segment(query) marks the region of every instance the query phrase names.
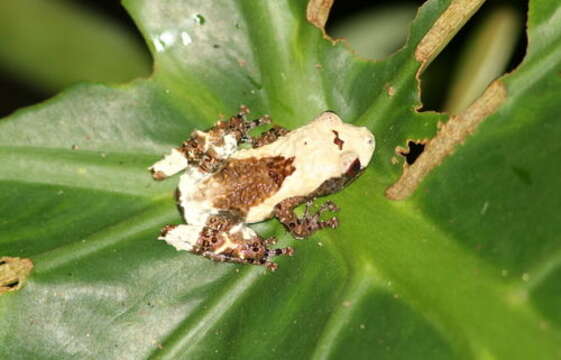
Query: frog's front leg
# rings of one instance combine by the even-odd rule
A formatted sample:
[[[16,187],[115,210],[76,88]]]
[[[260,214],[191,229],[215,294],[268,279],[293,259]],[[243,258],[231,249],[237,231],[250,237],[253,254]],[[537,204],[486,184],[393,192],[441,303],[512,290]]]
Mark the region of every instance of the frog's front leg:
[[[309,236],[318,230],[326,227],[335,228],[338,226],[338,220],[335,216],[327,220],[321,220],[321,214],[327,211],[336,211],[340,209],[331,201],[327,201],[321,205],[317,212],[313,213],[309,212],[314,202],[309,197],[299,196],[286,199],[276,205],[274,212],[275,216],[291,233],[295,238],[304,238]],[[303,217],[299,217],[295,214],[294,209],[302,203],[305,203],[305,209]]]

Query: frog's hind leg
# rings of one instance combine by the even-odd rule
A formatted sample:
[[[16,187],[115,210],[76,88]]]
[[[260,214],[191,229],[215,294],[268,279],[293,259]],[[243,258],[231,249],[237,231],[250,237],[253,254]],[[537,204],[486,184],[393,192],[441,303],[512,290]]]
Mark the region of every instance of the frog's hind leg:
[[[227,262],[239,264],[246,264],[264,266],[270,271],[274,271],[278,269],[278,265],[275,263],[265,258],[259,259],[242,259],[238,257],[230,255],[224,254],[217,254],[210,252],[205,252],[201,255],[211,260],[218,262]]]
[[[321,205],[318,211],[311,213],[310,210],[313,205],[313,201],[306,197],[292,197],[281,202],[275,207],[274,214],[293,236],[297,238],[304,238],[309,236],[318,230],[324,228],[336,228],[338,225],[338,220],[335,216],[327,220],[321,220],[321,214],[327,211],[339,211],[338,207],[331,201],[327,201]],[[299,217],[295,214],[294,209],[302,203],[305,203],[305,209],[303,217]]]
[[[148,168],[152,174],[152,177],[156,180],[163,180],[183,170],[188,166],[188,162],[184,154],[178,149],[174,148],[171,152],[162,159],[158,161]]]
[[[208,132],[220,136],[224,136],[228,134],[233,134],[239,144],[241,142],[251,144],[254,149],[271,143],[275,141],[280,137],[285,135],[291,132],[287,129],[279,126],[275,126],[256,137],[249,135],[249,131],[254,128],[271,123],[271,119],[269,115],[264,115],[254,120],[247,120],[247,114],[249,114],[249,109],[245,106],[242,105],[239,113],[226,121],[219,122]]]
[[[160,235],[157,239],[166,241],[170,245],[174,246],[178,251],[183,250],[192,252],[198,248],[200,235],[205,226],[180,224],[181,225],[167,225],[162,228]]]
[[[214,261],[221,262],[228,262],[240,264],[248,264],[252,265],[265,266],[268,270],[273,271],[278,270],[278,265],[270,260],[274,257],[279,256],[292,256],[294,252],[292,248],[288,247],[287,248],[267,249],[262,256],[241,258],[239,254],[231,253],[225,253],[217,254],[213,252],[209,251],[204,251],[201,255],[210,259]],[[255,250],[255,246],[253,249]]]
[[[209,174],[214,172],[219,169],[228,157],[236,151],[238,145],[238,141],[234,136],[228,135],[224,135],[221,137],[211,135],[213,130],[208,132],[204,132],[197,130],[193,131],[190,138],[184,142],[180,147],[172,149],[170,153],[149,168],[152,173],[153,178],[157,180],[162,180],[179,172],[189,167],[202,174]]]
[[[240,257],[240,251],[236,247],[228,246],[230,239],[228,232],[216,230],[206,226],[188,225],[182,224],[180,225],[167,225],[161,231],[161,235],[158,239],[163,240],[174,247],[179,251],[184,250],[207,258],[217,262],[227,262],[241,264],[246,264],[263,265],[272,270],[276,270],[277,265],[267,260],[270,257],[254,258],[248,258]],[[275,250],[267,250],[267,252],[275,252]],[[277,249],[282,252],[284,249]]]
[[[269,247],[277,242],[275,238],[263,238],[256,234],[253,230],[242,223],[239,218],[231,214],[217,214],[209,217],[205,225],[168,225],[163,228],[159,239],[165,241],[179,250],[183,250],[220,262],[226,262],[264,266],[273,272],[278,266],[270,260],[276,256],[291,256],[294,250],[290,247],[273,249]]]
[[[274,126],[274,127],[262,133],[260,136],[251,138],[250,142],[253,148],[258,148],[263,146],[274,142],[280,137],[288,134],[291,130],[278,126]]]
[[[189,166],[197,169],[203,173],[213,173],[220,169],[224,163],[237,149],[239,142],[251,142],[253,138],[248,134],[250,130],[258,126],[270,123],[270,118],[266,115],[251,121],[246,119],[249,109],[245,106],[241,106],[240,112],[228,120],[223,121],[219,121],[211,128],[205,132],[197,130],[193,131],[190,138],[184,142],[180,147],[172,149],[170,153],[149,168],[155,180],[162,180],[179,172]]]
[[[265,266],[267,268],[272,271],[276,270],[278,266],[274,263],[270,261],[272,257],[284,255],[289,256],[293,255],[293,249],[289,247],[273,249],[269,247],[276,243],[276,238],[263,238],[256,233],[250,228],[241,222],[236,223],[232,220],[236,218],[229,215],[215,215],[210,217],[207,222],[207,238],[210,239],[203,243],[213,246],[204,248],[203,255],[204,256],[216,261]]]

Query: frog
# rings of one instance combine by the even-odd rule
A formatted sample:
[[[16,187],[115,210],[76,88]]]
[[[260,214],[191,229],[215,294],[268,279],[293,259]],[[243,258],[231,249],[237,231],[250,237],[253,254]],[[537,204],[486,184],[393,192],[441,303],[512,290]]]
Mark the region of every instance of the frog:
[[[362,174],[372,158],[375,147],[375,136],[369,129],[344,122],[335,112],[325,111],[305,125],[293,130],[275,125],[257,135],[251,135],[252,129],[273,123],[268,114],[253,120],[248,120],[249,108],[242,105],[238,113],[226,120],[219,120],[207,131],[194,130],[189,138],[149,168],[153,178],[159,182],[183,171],[175,193],[178,207],[186,224],[172,224],[164,226],[157,238],[178,249],[216,261],[263,266],[274,272],[279,266],[272,259],[277,256],[293,256],[293,247],[274,248],[276,237],[263,238],[248,225],[276,217],[295,239],[304,239],[325,228],[335,228],[340,224],[336,216],[324,219],[323,213],[339,211],[337,205],[329,200],[315,207],[316,199],[340,191]],[[295,209],[301,205],[305,207],[303,215],[298,216]]]

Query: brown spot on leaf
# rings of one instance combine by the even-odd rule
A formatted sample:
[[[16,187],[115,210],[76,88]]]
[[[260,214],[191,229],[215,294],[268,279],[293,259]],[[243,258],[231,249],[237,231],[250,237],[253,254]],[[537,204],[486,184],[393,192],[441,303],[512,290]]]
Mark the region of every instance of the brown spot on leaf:
[[[0,257],[0,294],[12,291],[19,290],[33,268],[33,264],[30,259],[14,257]]]
[[[327,21],[330,10],[335,0],[310,0],[307,7],[306,14],[307,20],[314,25],[319,28],[325,33],[324,28]]]
[[[385,84],[384,87],[387,93],[390,97],[394,96],[396,91],[395,88],[388,84]]]
[[[449,155],[454,151],[457,146],[463,143],[468,136],[475,132],[480,123],[487,117],[495,112],[505,100],[507,95],[506,89],[500,80],[496,80],[486,89],[482,96],[463,112],[451,117],[449,121],[440,127],[436,136],[427,142],[422,153],[412,165],[405,167],[402,175],[398,181],[386,190],[386,197],[392,200],[401,200],[406,198],[412,194],[427,174],[440,164]]]

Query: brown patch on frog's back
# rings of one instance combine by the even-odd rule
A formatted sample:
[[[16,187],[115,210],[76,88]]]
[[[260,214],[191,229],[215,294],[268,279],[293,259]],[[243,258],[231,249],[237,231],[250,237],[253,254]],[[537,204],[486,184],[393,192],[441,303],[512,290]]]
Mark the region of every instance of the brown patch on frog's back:
[[[229,159],[223,169],[212,177],[211,181],[218,184],[218,191],[214,199],[213,205],[219,209],[230,210],[234,209],[239,211],[245,215],[250,208],[261,203],[278,191],[287,176],[291,175],[296,170],[293,165],[294,157],[287,158],[280,156],[274,156],[274,157],[238,159]]]

